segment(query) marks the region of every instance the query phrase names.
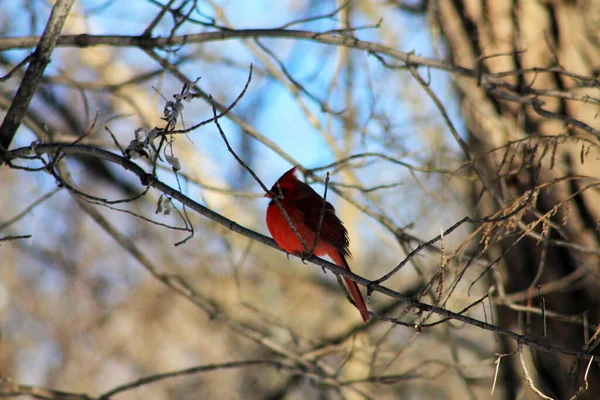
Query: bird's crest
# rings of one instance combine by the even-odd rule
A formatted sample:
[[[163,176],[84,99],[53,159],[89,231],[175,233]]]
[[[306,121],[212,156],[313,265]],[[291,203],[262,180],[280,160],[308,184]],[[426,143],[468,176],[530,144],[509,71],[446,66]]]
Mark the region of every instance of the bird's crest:
[[[295,175],[295,173],[298,167],[298,165],[296,165],[293,167],[281,176],[280,180],[294,179],[298,179],[297,178]]]

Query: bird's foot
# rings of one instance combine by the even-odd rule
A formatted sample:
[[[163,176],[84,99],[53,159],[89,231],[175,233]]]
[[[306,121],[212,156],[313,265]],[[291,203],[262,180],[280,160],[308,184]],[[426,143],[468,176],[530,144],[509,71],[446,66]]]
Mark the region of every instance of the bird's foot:
[[[303,252],[296,252],[295,255],[299,257],[301,259],[302,263],[306,265],[306,260],[312,257],[313,254],[311,252],[307,253]]]

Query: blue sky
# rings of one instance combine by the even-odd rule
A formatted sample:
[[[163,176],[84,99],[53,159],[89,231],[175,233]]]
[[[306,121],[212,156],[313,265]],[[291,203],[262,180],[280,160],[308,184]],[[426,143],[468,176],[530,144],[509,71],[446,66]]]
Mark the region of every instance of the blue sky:
[[[322,137],[311,125],[290,92],[278,82],[262,78],[256,73],[248,92],[234,111],[304,166],[310,168],[334,162],[335,158]],[[352,78],[359,125],[366,120],[371,100],[376,97],[378,111],[391,116],[396,134],[402,138],[403,161],[420,164],[420,154],[426,153],[428,144],[421,136],[421,127],[415,124],[415,112],[429,124],[442,125],[439,114],[422,90],[408,87],[425,106],[416,109],[396,91],[396,84],[387,86],[388,73],[375,58],[365,53],[355,52],[357,60]],[[199,60],[182,66],[181,70],[191,79],[201,76],[200,86],[226,103],[232,101],[242,89],[247,77],[245,66],[253,62],[259,68],[263,67],[239,40],[209,42],[200,48],[213,55],[217,54],[238,62],[241,67],[215,67],[214,63]],[[320,99],[324,99],[323,89],[329,85],[335,73],[336,47],[307,42],[279,39],[263,39],[262,43],[277,53],[293,76]],[[139,35],[158,12],[158,8],[142,0],[124,2],[86,1],[75,3],[79,10],[84,9],[87,15],[87,31],[91,34]],[[237,28],[271,28],[299,19],[333,10],[337,5],[332,1],[322,2],[320,8],[307,11],[300,6],[290,7],[291,2],[250,1],[246,2],[221,2],[231,25]],[[424,56],[435,57],[429,37],[425,18],[387,9],[384,15],[374,16],[369,20],[357,13],[352,22],[356,25],[372,25],[376,18],[382,18],[382,30],[368,29],[355,32],[360,39],[382,42],[381,31],[396,33],[399,40],[395,47]],[[240,176],[240,168],[228,153],[215,127],[210,125],[188,135],[195,145],[211,155],[220,166],[221,177],[230,181]],[[268,187],[288,168],[289,164],[271,150],[255,143],[257,162],[253,165]],[[430,70],[431,86],[445,104],[458,129],[464,129],[452,95],[447,74]],[[362,141],[358,133],[353,140],[351,153],[381,151],[393,156],[399,156],[379,140]],[[184,118],[188,126],[212,115],[210,107],[199,100],[185,107]],[[158,65],[139,50],[127,49],[121,52],[129,65],[137,65],[140,71],[156,69]],[[304,96],[304,103],[330,133],[339,138],[343,129],[337,119],[327,127],[328,116],[321,112],[319,105]],[[379,174],[375,167],[357,171],[359,177],[374,184],[389,183],[407,171],[395,171],[393,175]],[[48,69],[48,75],[68,66],[69,49],[58,49]],[[242,135],[238,127],[228,121],[222,120],[223,127],[234,148],[241,151]],[[300,25],[293,28],[321,31],[337,27],[337,20],[327,19]],[[27,34],[28,19],[23,14],[14,12],[18,17],[12,21],[11,36]],[[421,204],[409,203],[400,213],[403,223],[410,223]],[[39,35],[50,8],[43,2],[36,2],[40,11],[36,27]],[[154,35],[167,35],[171,26],[171,18],[165,18],[154,30]],[[331,98],[330,106],[335,110],[343,109],[342,92],[336,91]],[[212,29],[192,24],[184,25],[178,33],[198,32]],[[126,132],[135,128],[134,120],[124,124],[110,126],[116,132]],[[367,125],[374,138],[383,137],[389,132],[381,131],[381,127],[371,123]],[[28,145],[33,137],[20,135],[14,145]],[[191,46],[182,48],[175,56],[199,50]],[[6,56],[17,58],[25,55],[26,51],[11,51]],[[212,12],[204,3],[199,3],[200,11],[210,16]],[[396,77],[405,79],[407,71],[398,71]],[[247,190],[259,192],[260,188],[255,184]],[[20,7],[16,2],[8,2],[7,7]],[[181,84],[177,83],[168,90],[179,90]],[[261,102],[255,114],[252,109],[256,102]],[[425,69],[419,69],[423,75],[429,74]],[[197,13],[194,18],[207,19]],[[146,85],[155,85],[157,81],[149,81]],[[415,84],[408,78],[406,85]]]
[[[313,167],[332,162],[334,157],[326,148],[322,139],[308,122],[291,95],[278,83],[268,83],[268,93],[257,93],[262,84],[256,77],[246,99],[242,100],[240,107],[248,106],[243,102],[262,96],[268,111],[260,113],[252,123],[261,132],[291,154],[304,166]],[[90,15],[88,19],[89,34],[116,34],[133,35],[140,34],[157,12],[157,8],[143,0],[125,2],[83,1],[78,4],[86,10],[103,10]],[[290,54],[294,57],[286,65],[292,74],[310,89],[319,95],[319,88],[328,83],[333,73],[334,63],[322,63],[323,54],[337,51],[333,46],[316,46],[307,42],[294,43],[290,40],[263,40],[264,44],[278,52],[284,62]],[[275,27],[296,19],[303,18],[335,9],[336,5],[333,1],[322,2],[321,10],[304,11],[299,7],[295,7],[301,12],[289,13],[291,2],[250,1],[246,2],[221,2],[232,25],[239,28],[264,28]],[[427,29],[426,20],[422,17],[396,12],[380,16],[386,28],[401,33],[402,41],[400,48],[407,51],[415,50],[418,55],[434,56]],[[212,66],[201,63],[187,64],[182,70],[191,78],[202,76],[201,87],[210,88],[225,82],[231,87],[230,94],[235,95],[243,86],[247,72],[231,69],[216,73]],[[241,63],[248,63],[255,61],[245,47],[236,40],[206,44],[206,48],[234,58]],[[454,120],[459,122],[459,115],[452,101],[446,75],[432,72],[432,86],[448,106]],[[289,165],[271,152],[261,150],[261,158],[268,167],[265,172],[273,171],[273,179]],[[203,141],[211,135],[198,134],[191,137],[197,145],[214,147],[214,153],[220,158],[225,155],[223,145],[213,138]],[[130,63],[138,63],[141,68],[156,68],[155,64],[139,51],[127,51],[124,56],[133,58]],[[322,20],[308,24],[300,25],[297,29],[326,30],[336,26],[333,20]],[[366,40],[381,41],[378,30],[364,30],[357,32],[357,36]],[[43,2],[37,2],[37,6],[40,10],[37,26],[40,31],[50,8]],[[358,56],[374,71],[382,68],[374,58],[363,53]],[[22,29],[28,25],[25,21],[13,20],[11,35],[25,34]],[[413,110],[400,108],[396,112],[398,121],[410,121]],[[382,107],[394,107],[399,99],[384,94],[380,100]],[[314,72],[315,64],[324,66],[315,82],[307,82],[302,78]],[[166,34],[171,25],[168,17],[154,30],[154,34]],[[325,119],[315,102],[306,100],[312,112],[324,123]],[[354,80],[358,88],[365,83],[365,72],[357,69]],[[235,127],[225,124],[225,128],[234,143],[240,136]],[[181,33],[196,32],[202,28],[197,25],[182,26]],[[353,22],[357,25],[373,24],[372,20],[357,17]],[[200,10],[210,16],[211,9],[200,4]],[[21,57],[25,52],[9,52],[10,57]],[[49,72],[62,65],[60,61],[50,65]],[[367,106],[356,99],[359,108],[365,112]],[[17,2],[8,2],[7,7],[18,7]],[[189,124],[198,119],[186,115]],[[210,110],[205,106],[204,115],[210,115]],[[419,147],[408,138],[407,144]],[[431,118],[440,118],[432,113]]]

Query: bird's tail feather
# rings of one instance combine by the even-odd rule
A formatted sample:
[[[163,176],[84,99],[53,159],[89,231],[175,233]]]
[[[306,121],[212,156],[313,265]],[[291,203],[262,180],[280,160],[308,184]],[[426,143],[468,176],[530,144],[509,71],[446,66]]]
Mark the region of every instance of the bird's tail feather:
[[[344,278],[345,283],[352,298],[356,306],[360,313],[362,318],[365,323],[369,322],[370,316],[366,304],[358,286],[355,282],[347,278]],[[334,253],[329,255],[335,264],[351,272],[351,270],[344,256],[337,251]]]

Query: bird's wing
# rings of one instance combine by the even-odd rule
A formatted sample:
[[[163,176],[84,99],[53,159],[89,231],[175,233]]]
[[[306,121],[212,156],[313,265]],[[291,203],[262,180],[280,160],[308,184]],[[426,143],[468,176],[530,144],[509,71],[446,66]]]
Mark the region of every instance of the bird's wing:
[[[327,201],[325,205],[325,210],[322,221],[320,231],[318,231],[321,212],[323,205],[323,198],[311,189],[312,194],[300,198],[294,201],[294,204],[301,214],[307,227],[314,232],[319,232],[319,238],[324,241],[334,246],[344,257],[350,257],[348,233],[342,222],[335,213],[334,207]],[[310,246],[313,244],[306,244]]]

